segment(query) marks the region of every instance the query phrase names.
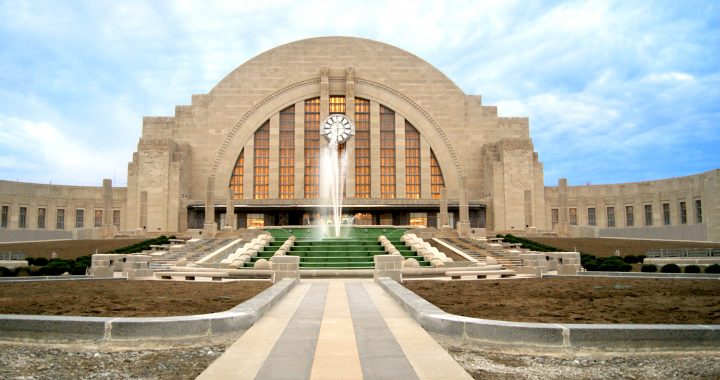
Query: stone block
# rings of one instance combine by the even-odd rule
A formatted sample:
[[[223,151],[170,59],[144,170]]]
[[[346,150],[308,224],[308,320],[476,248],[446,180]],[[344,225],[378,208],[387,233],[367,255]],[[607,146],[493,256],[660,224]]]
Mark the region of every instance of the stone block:
[[[685,348],[718,347],[720,343],[720,326],[716,325],[658,325],[636,324],[620,324],[616,325],[606,324],[567,324],[562,326],[569,329],[569,344],[576,347],[639,348]]]
[[[473,319],[465,323],[465,333],[468,338],[485,341],[506,342],[516,344],[538,345],[549,346],[563,346],[563,328],[555,324],[510,322],[491,320]]]
[[[91,276],[99,278],[109,278],[113,277],[114,272],[112,268],[108,266],[104,266],[100,267],[91,267],[89,272]]]
[[[101,317],[79,317],[57,316],[45,316],[0,314],[0,337],[4,338],[21,339],[33,339],[49,341],[80,340],[102,340],[105,333],[105,323],[113,318]]]
[[[557,275],[576,275],[581,269],[581,268],[580,264],[560,264],[562,265],[557,265],[556,271],[557,270]]]

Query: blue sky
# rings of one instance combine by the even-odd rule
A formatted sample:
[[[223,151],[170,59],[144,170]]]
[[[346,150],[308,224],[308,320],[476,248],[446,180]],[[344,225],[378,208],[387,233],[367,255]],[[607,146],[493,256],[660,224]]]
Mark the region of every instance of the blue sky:
[[[372,1],[339,2],[143,1],[0,1],[0,179],[59,184],[100,185],[102,178],[113,178],[116,185],[126,185],[127,166],[140,136],[143,115],[173,115],[175,105],[190,103],[191,94],[206,93],[229,72],[257,54],[281,44],[305,38],[329,35],[350,35],[382,41],[416,54],[441,70],[468,94],[481,94],[485,105],[497,105],[501,116],[528,116],[534,145],[545,168],[545,183],[553,186],[564,176],[573,185],[627,182],[682,176],[720,168],[720,5],[719,1],[585,2],[505,1],[392,2]]]

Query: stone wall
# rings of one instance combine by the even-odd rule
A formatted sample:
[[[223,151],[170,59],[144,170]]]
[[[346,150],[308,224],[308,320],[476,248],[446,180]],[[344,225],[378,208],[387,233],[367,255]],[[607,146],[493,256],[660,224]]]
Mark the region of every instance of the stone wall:
[[[586,236],[683,240],[720,241],[720,169],[710,171],[690,176],[652,181],[606,185],[568,186],[566,180],[560,180],[559,187],[545,187],[547,224],[556,230],[561,236]],[[627,207],[633,207],[633,224],[628,226]],[[570,219],[571,209],[577,209],[577,224],[573,226]],[[590,209],[595,209],[595,225],[591,226]],[[553,223],[553,209],[558,211],[558,224]],[[613,210],[615,226],[609,222],[610,215],[609,208]],[[646,206],[652,211],[646,220]],[[683,203],[685,208],[684,217],[682,211]]]
[[[102,211],[103,215],[101,226],[109,224],[112,228],[112,216],[115,211],[120,211],[120,230],[125,223],[126,188],[113,188],[109,179],[104,181],[105,187],[95,187],[52,185],[5,181],[0,180],[0,209],[7,206],[7,226],[0,229],[0,241],[68,239],[72,238],[76,225],[76,210],[83,210],[83,229],[95,228],[95,211]],[[58,226],[58,210],[64,210],[63,226]],[[44,226],[40,222],[41,208],[45,211]],[[25,210],[24,227],[21,222],[22,217],[21,208]]]

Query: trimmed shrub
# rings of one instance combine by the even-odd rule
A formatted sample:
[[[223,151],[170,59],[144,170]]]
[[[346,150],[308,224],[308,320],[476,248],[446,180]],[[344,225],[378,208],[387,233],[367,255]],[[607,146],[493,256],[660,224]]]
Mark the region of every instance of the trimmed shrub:
[[[170,239],[174,239],[175,236],[168,237],[163,235],[157,238],[153,239],[146,240],[139,243],[117,249],[110,253],[134,253],[139,252],[150,249],[150,245],[157,245],[168,244]]]
[[[31,265],[42,267],[42,266],[46,266],[48,263],[48,259],[41,257],[34,259],[32,264]]]
[[[663,266],[662,266],[660,271],[663,273],[681,273],[681,269],[678,265],[674,264],[667,264]]]
[[[656,265],[652,264],[643,264],[641,268],[641,272],[657,272],[658,269]]]
[[[628,255],[623,257],[623,261],[628,264],[635,264],[641,262],[641,260],[638,256],[632,255]]]
[[[701,273],[701,270],[699,266],[695,265],[689,265],[684,268],[684,272],[687,273]]]
[[[705,273],[714,274],[720,274],[720,264],[713,264],[705,268]]]
[[[15,271],[5,267],[0,267],[0,277],[13,277],[16,275]]]
[[[614,256],[604,258],[597,268],[598,271],[609,271],[624,272],[628,272],[632,269],[632,265],[625,263],[620,257]]]

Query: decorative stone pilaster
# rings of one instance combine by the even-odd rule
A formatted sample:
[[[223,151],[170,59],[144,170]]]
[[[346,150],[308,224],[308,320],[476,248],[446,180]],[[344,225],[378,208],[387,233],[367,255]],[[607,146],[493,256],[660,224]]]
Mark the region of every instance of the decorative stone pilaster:
[[[215,180],[214,176],[208,176],[207,183],[205,205],[205,221],[203,231],[204,237],[214,237],[217,231],[217,227],[215,222],[214,201],[215,203],[214,188]]]
[[[460,220],[457,224],[457,232],[460,237],[468,237],[470,234],[469,207],[467,197],[467,191],[465,177],[463,176],[460,180],[460,195],[459,216]]]
[[[231,230],[237,230],[237,218],[235,217],[234,206],[234,192],[232,188],[228,188],[228,195],[226,207],[226,215],[225,219],[226,227]]]
[[[438,226],[440,229],[444,229],[449,228],[448,202],[447,197],[447,190],[444,186],[440,190],[440,204],[439,221]]]

